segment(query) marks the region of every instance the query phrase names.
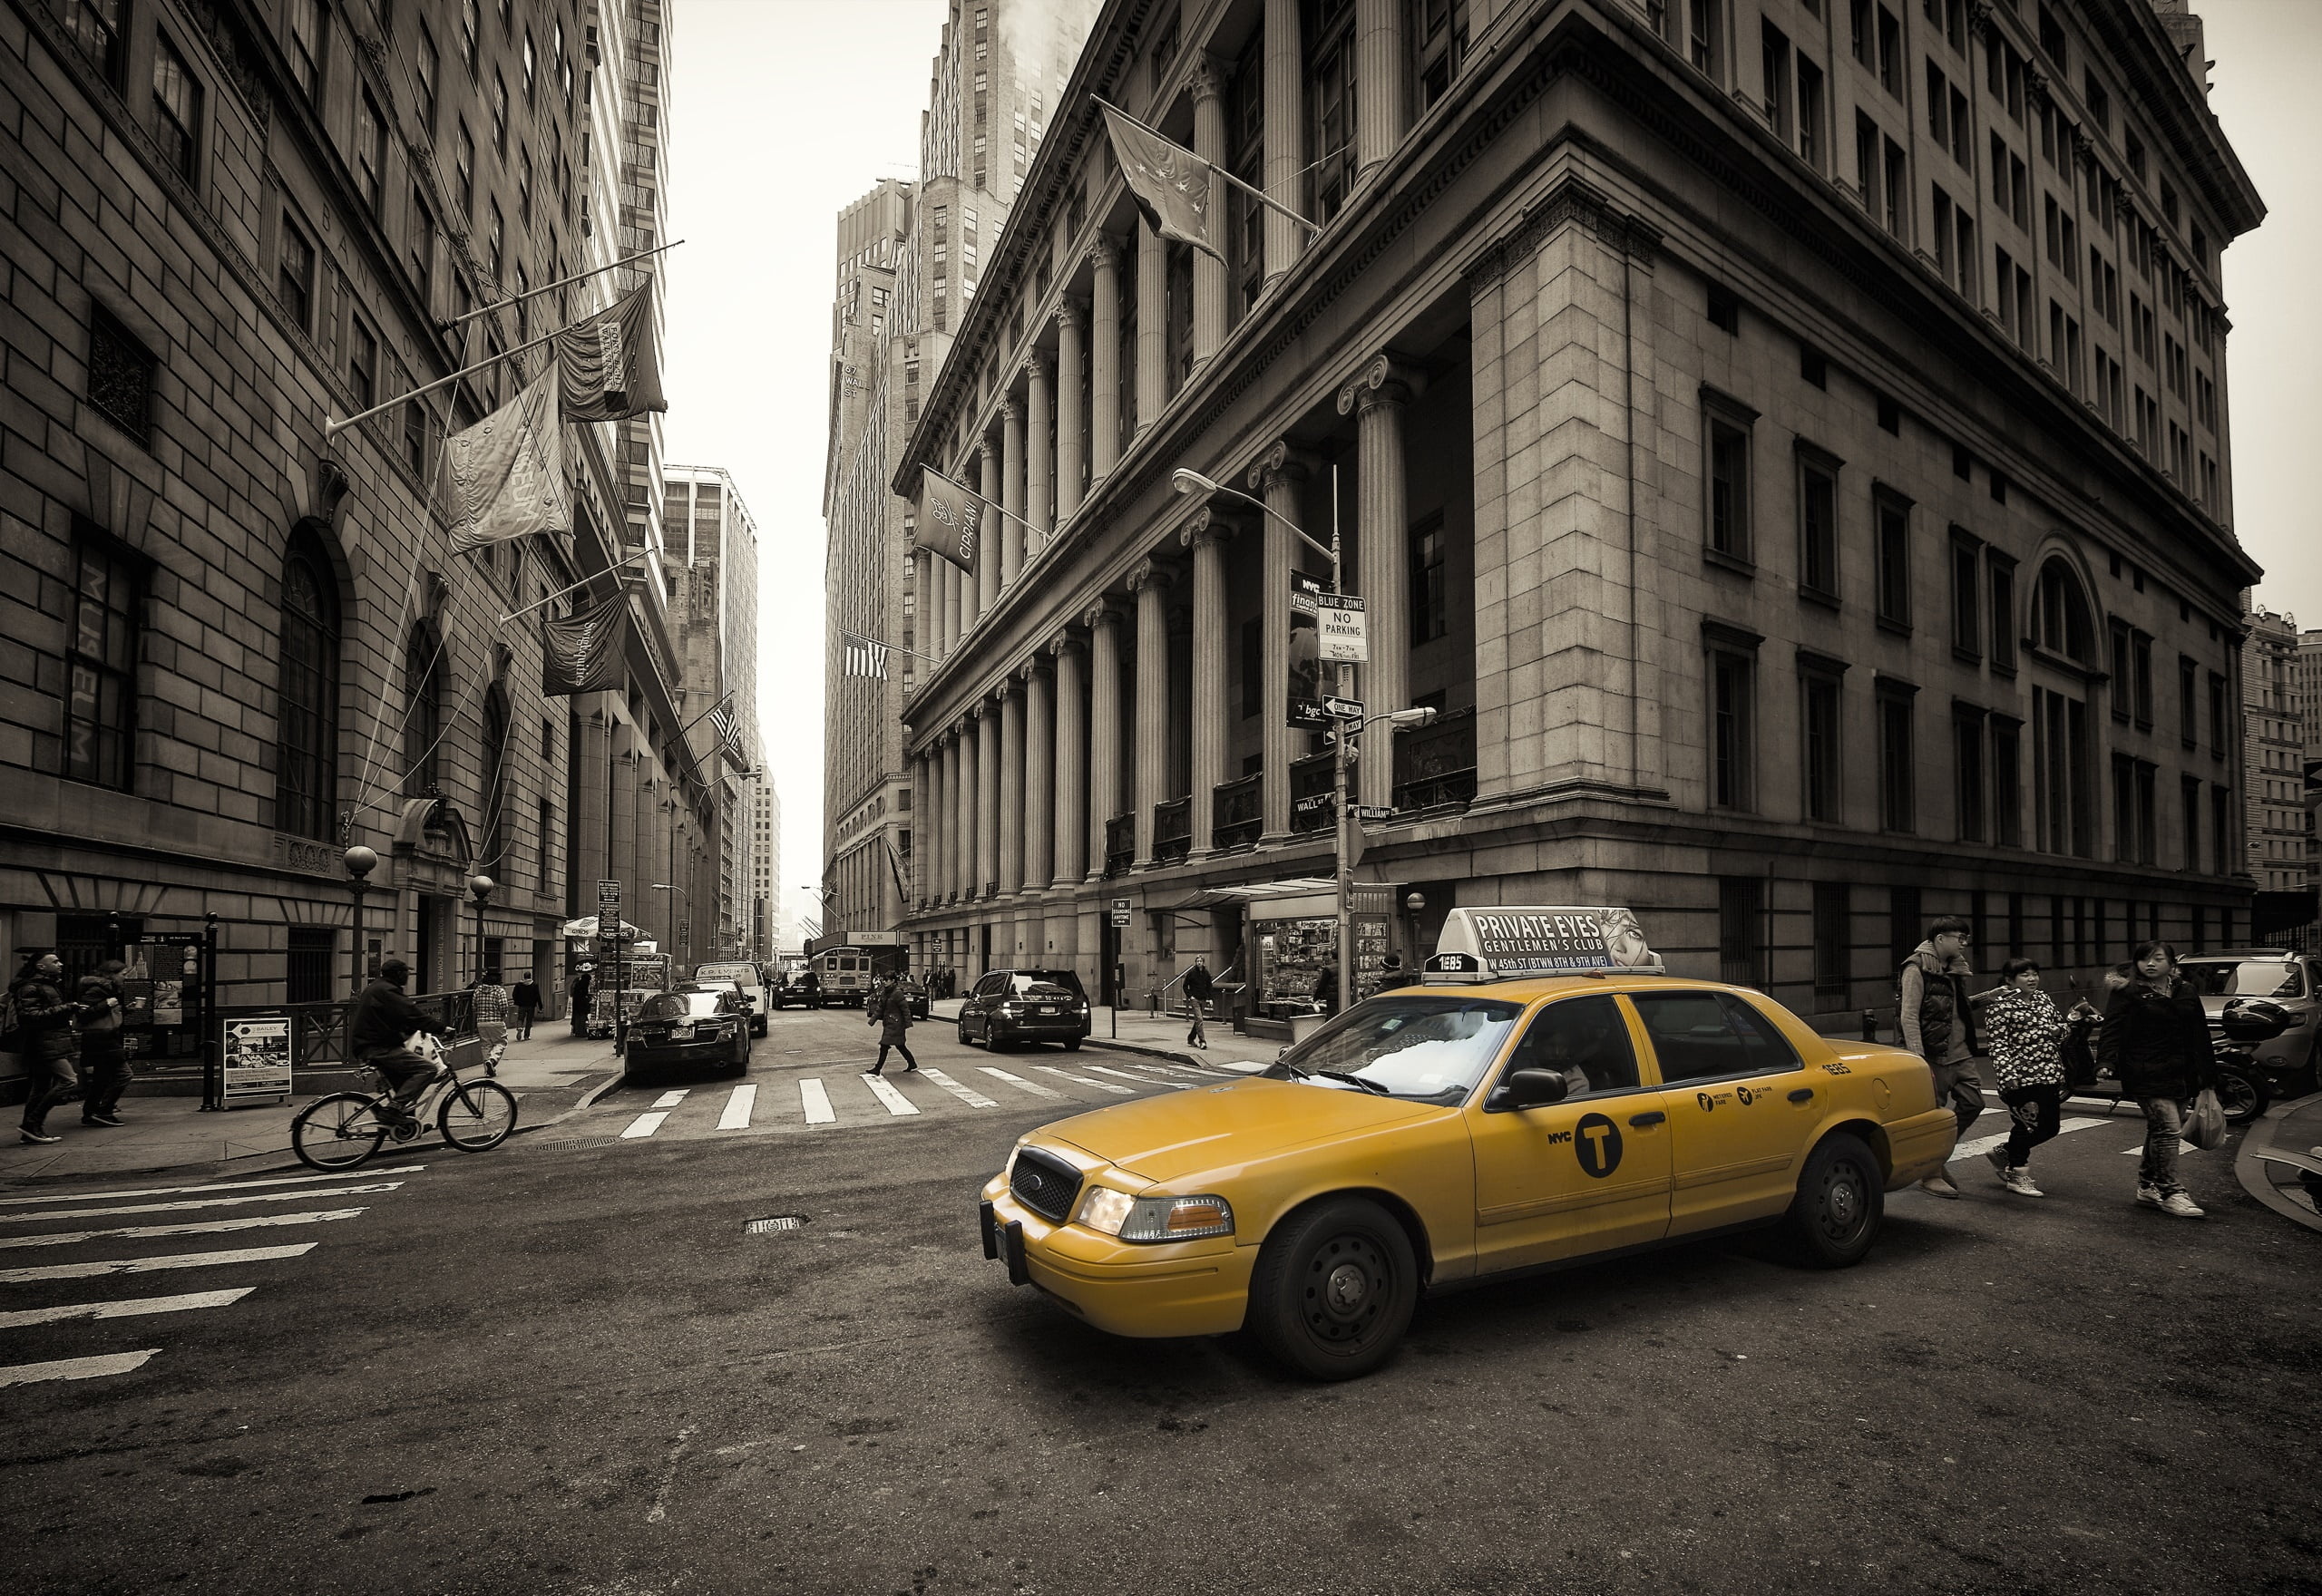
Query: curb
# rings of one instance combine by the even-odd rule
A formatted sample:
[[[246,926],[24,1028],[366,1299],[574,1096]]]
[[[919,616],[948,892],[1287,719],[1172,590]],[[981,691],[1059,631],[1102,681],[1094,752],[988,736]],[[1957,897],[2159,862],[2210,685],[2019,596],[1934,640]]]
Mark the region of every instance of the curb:
[[[2234,1173],[2244,1191],[2259,1203],[2312,1231],[2322,1232],[2322,1215],[2313,1212],[2290,1201],[2266,1174],[2265,1164],[2251,1149],[2257,1126],[2271,1123],[2276,1130],[2298,1110],[2315,1107],[2312,1099],[2304,1097],[2271,1106],[2246,1129],[2236,1149]],[[2264,1145],[2274,1146],[2275,1137],[2269,1134]]]
[[[1200,1061],[1191,1054],[1148,1045],[1127,1042],[1108,1038],[1101,1039],[1091,1036],[1083,1039],[1083,1046],[1113,1051],[1198,1066]]]

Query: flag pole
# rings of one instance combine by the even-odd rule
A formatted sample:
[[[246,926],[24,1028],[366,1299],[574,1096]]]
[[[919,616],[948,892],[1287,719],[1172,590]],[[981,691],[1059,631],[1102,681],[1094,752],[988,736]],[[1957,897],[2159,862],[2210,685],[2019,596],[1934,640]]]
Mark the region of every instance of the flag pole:
[[[469,312],[436,324],[440,331],[448,331],[472,319],[545,294],[575,282],[636,263],[677,247],[687,240],[679,239],[600,267],[580,271],[551,283],[483,305]]]
[[[997,501],[986,498],[980,490],[969,489],[963,484],[930,466],[922,465],[923,474],[932,475],[951,486],[961,492],[987,506],[1045,539],[1050,536],[1023,516],[1009,510]]]
[[[727,693],[701,714],[686,723],[680,729],[679,736],[683,735],[717,709],[722,707],[734,697],[737,689],[729,689]]]
[[[326,419],[326,438],[334,437],[361,422],[452,384],[470,375],[551,341],[582,324],[573,323],[479,362],[343,420],[336,421]]]
[[[546,605],[590,584],[600,577],[616,571],[645,557],[645,550],[640,550],[574,583],[546,595],[536,602],[500,618],[496,624],[504,625],[518,619]]]
[[[888,644],[841,628],[840,632],[844,639],[887,648],[930,663],[940,663],[942,657],[932,656],[897,645]]]
[[[1188,150],[1188,153],[1224,180],[1242,190],[1264,206],[1285,216],[1318,235],[1323,230],[1322,227],[1273,199],[1262,190],[1236,177],[1219,165]],[[1091,96],[1094,102],[1135,126],[1180,149],[1186,148],[1165,132],[1137,119],[1099,96]]]

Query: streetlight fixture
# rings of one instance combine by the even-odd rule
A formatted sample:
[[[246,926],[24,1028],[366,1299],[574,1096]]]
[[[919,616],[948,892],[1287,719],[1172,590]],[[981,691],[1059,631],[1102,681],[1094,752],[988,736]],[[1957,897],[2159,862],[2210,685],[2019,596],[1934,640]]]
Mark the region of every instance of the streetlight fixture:
[[[365,955],[364,920],[364,900],[366,877],[378,864],[378,856],[373,849],[358,844],[346,848],[341,862],[350,880],[354,900],[353,991],[358,995],[364,987],[366,971]]]
[[[488,875],[479,873],[468,879],[467,889],[475,902],[476,949],[476,978],[479,983],[487,972],[484,950],[483,920],[484,908],[497,883]]]

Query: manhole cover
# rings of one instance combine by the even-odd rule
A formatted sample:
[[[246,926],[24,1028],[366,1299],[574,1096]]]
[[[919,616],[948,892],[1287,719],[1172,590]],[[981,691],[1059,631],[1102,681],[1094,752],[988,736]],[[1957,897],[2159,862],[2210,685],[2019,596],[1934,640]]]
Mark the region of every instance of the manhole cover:
[[[746,1225],[746,1234],[762,1234],[795,1231],[803,1229],[808,1221],[805,1215],[785,1214],[750,1220]]]

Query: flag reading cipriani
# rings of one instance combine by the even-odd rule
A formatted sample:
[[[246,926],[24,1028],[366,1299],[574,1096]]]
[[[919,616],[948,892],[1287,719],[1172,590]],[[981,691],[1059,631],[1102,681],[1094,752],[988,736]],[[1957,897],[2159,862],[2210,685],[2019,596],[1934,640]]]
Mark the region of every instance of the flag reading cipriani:
[[[454,553],[536,532],[569,533],[572,524],[565,472],[557,378],[553,369],[546,369],[505,404],[474,425],[446,438],[439,482],[450,521],[450,547]]]
[[[922,469],[920,511],[913,526],[913,544],[944,560],[969,575],[974,575],[979,530],[988,502],[981,495],[930,469]]]

